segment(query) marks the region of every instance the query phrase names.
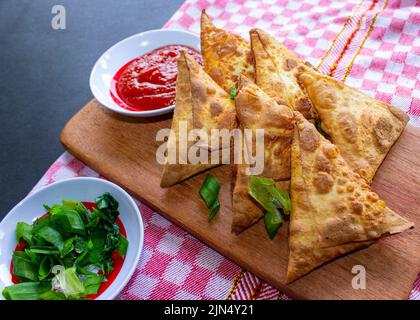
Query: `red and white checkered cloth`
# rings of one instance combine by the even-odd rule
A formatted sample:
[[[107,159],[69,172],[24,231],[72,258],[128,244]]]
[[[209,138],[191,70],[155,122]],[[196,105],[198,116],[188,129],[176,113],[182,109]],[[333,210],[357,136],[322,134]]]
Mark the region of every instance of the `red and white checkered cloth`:
[[[351,0],[344,1],[322,0],[265,0],[261,1],[241,0],[226,1],[222,0],[187,0],[164,27],[185,29],[199,33],[200,10],[206,8],[216,25],[239,33],[246,37],[249,29],[253,27],[262,28],[271,32],[288,47],[315,66],[322,72],[333,76],[377,98],[401,108],[409,114],[411,125],[420,126],[420,18],[420,8],[413,1],[375,0]],[[144,205],[139,203],[145,224],[145,236],[144,251],[133,276],[118,298],[123,299],[289,299],[285,295],[227,259]],[[66,152],[48,170],[35,189],[55,181],[77,176],[99,176],[97,173]],[[414,285],[410,299],[420,299],[420,276]]]

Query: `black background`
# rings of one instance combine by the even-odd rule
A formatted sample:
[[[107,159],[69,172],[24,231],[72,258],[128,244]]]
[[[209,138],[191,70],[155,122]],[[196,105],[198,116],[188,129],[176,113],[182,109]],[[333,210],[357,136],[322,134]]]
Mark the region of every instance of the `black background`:
[[[92,98],[88,82],[90,71],[98,57],[108,48],[125,37],[147,30],[160,28],[172,15],[184,0],[52,0],[0,0],[0,168],[0,220],[4,217],[11,208],[25,196],[42,176],[45,171],[64,150],[59,141],[60,131],[73,114]],[[57,4],[64,5],[66,12],[66,30],[54,30],[51,26],[51,21],[54,16],[51,12],[52,7]]]

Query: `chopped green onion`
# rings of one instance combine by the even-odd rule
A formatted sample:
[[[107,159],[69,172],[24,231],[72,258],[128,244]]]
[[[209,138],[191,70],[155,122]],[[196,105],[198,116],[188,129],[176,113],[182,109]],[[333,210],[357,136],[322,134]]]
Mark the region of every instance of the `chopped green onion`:
[[[291,210],[291,201],[288,192],[279,189],[275,187],[275,182],[273,179],[255,176],[251,176],[249,179],[248,189],[248,193],[267,211],[264,216],[265,225],[270,238],[273,239],[282,223],[282,218],[279,209],[281,209],[285,214],[289,214]]]
[[[210,174],[208,174],[199,191],[200,196],[204,201],[207,207],[211,209],[208,215],[208,221],[211,221],[220,209],[220,203],[218,199],[218,195],[220,191],[220,184],[215,177]]]
[[[249,177],[248,192],[263,208],[272,213],[276,212],[277,208],[276,203],[280,204],[283,210],[286,214],[290,212],[291,208],[291,203],[290,198],[288,192],[279,189],[275,187],[275,181],[272,179],[262,177],[254,176]]]
[[[76,268],[68,268],[63,271],[58,272],[53,280],[53,285],[55,290],[63,293],[68,298],[79,298],[83,296],[85,289],[83,285],[78,277],[76,273]]]
[[[284,214],[289,215],[291,210],[291,200],[288,192],[277,188],[274,188],[272,191],[274,199],[272,200],[274,205],[276,205],[276,208],[281,209],[282,209]]]
[[[323,129],[322,128],[322,124],[320,119],[318,118],[316,119],[315,120],[315,126],[317,130],[321,135],[325,136],[325,133]]]
[[[47,291],[40,295],[40,299],[43,300],[66,300],[66,296],[61,292]]]
[[[85,294],[89,295],[90,294],[95,294],[98,292],[102,282],[103,282],[105,276],[101,275],[94,274],[86,277],[83,282],[84,288],[85,286]]]
[[[47,256],[44,256],[39,266],[39,269],[38,276],[41,281],[45,279],[50,275],[53,264],[51,257]]]
[[[234,100],[237,94],[237,89],[234,85],[230,90],[229,92],[229,96],[231,100]]]
[[[32,226],[24,222],[18,222],[16,229],[16,237],[17,241],[23,240],[27,243],[30,244],[32,243]]]
[[[28,248],[28,252],[36,254],[53,255],[58,255],[59,253],[59,249],[58,251],[55,247],[41,246],[34,246],[29,249]]]
[[[22,222],[18,223],[16,229],[16,241],[23,241],[25,245],[23,251],[14,251],[13,256],[13,267],[12,274],[20,279],[22,283],[6,287],[2,292],[5,298],[13,300],[34,299],[48,300],[67,299],[82,299],[87,295],[96,294],[103,282],[108,280],[104,277],[113,271],[114,255],[118,254],[123,257],[127,254],[128,241],[122,234],[116,220],[119,214],[117,201],[110,193],[105,193],[96,199],[96,207],[91,212],[80,202],[69,200],[63,200],[61,205],[43,206],[48,210],[48,214],[36,220],[32,225]],[[56,266],[61,266],[60,273],[54,272]]]
[[[121,235],[119,237],[119,243],[117,247],[117,251],[121,257],[125,257],[128,247],[128,240]]]
[[[97,206],[97,209],[103,212],[110,217],[112,217],[114,222],[116,218],[117,218],[119,214],[118,210],[119,204],[116,200],[116,199],[112,197],[110,193],[106,192],[101,196],[96,199],[95,202]]]
[[[52,227],[48,226],[45,226],[39,230],[36,234],[36,236],[42,240],[47,242],[53,245],[61,252],[62,252],[64,245],[64,240],[62,234],[58,231]]]
[[[24,252],[21,251],[17,251],[13,253],[13,274],[17,277],[22,280],[38,281],[38,269],[36,265],[32,262],[30,257]]]
[[[272,240],[274,238],[278,231],[282,223],[282,219],[281,215],[277,210],[275,213],[271,213],[267,211],[266,211],[264,215],[264,221],[266,229],[270,239]]]
[[[42,282],[24,282],[6,287],[2,291],[3,296],[8,300],[41,300],[43,294],[47,292],[51,292],[51,281],[44,281]]]
[[[215,216],[218,212],[220,208],[220,203],[218,199],[217,198],[213,205],[208,215],[208,221],[211,221]]]
[[[216,178],[212,175],[208,174],[199,191],[199,194],[206,204],[207,208],[212,208],[216,200],[217,200],[220,189],[220,185]]]

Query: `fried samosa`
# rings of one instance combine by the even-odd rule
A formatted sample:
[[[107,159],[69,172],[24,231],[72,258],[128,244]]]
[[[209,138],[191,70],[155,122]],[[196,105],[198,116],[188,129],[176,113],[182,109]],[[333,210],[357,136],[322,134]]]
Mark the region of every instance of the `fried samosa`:
[[[384,235],[398,233],[413,227],[413,224],[392,211],[377,195],[360,175],[351,170],[341,155],[339,149],[320,134],[314,126],[310,123],[299,113],[295,112],[296,121],[291,154],[291,189],[292,209],[289,227],[289,257],[287,275],[287,281],[291,282],[304,275],[319,266],[337,257],[349,252],[371,244],[373,240],[377,239]]]
[[[370,184],[378,168],[391,148],[403,131],[409,119],[408,115],[402,111],[390,105],[375,99],[332,78],[321,74],[305,66],[298,77],[300,82],[307,92],[320,118],[322,130],[329,135],[332,141],[340,150],[343,157],[352,168]]]
[[[226,92],[230,93],[232,89],[236,84],[240,74],[244,74],[250,79],[254,80],[254,64],[249,42],[244,39],[240,36],[222,29],[215,27],[207,14],[203,10],[201,16],[201,50],[204,61],[205,70]]]
[[[275,100],[267,96],[261,89],[245,76],[240,76],[238,93],[235,100],[237,115],[241,129],[251,129],[254,137],[257,129],[264,129],[264,168],[260,175],[277,181],[288,180],[290,177],[290,153],[293,131],[293,112],[287,107],[282,105],[278,105]],[[251,197],[248,193],[248,184],[249,176],[246,172],[248,165],[243,163],[236,166],[235,184],[233,190],[233,211],[232,232],[239,233],[249,227],[260,219],[263,215],[263,211]],[[255,141],[245,139],[244,148],[246,152],[252,152],[251,156],[255,156]]]
[[[235,109],[233,101],[225,91],[214,82],[210,76],[206,74],[197,61],[183,51],[178,60],[178,71],[176,87],[176,96],[175,109],[172,124],[171,133],[167,143],[168,153],[172,150],[176,150],[177,157],[169,162],[168,157],[163,169],[163,173],[161,181],[161,187],[167,187],[177,183],[197,173],[210,168],[218,164],[211,164],[210,160],[212,141],[200,145],[200,141],[188,141],[188,134],[193,129],[201,129],[211,138],[211,129],[231,129],[237,126]],[[208,163],[191,164],[186,157],[188,150],[194,145],[209,150],[209,156]],[[180,129],[181,123],[186,127],[185,134]],[[187,149],[187,152],[181,152],[181,149]],[[180,144],[180,140],[185,142]]]
[[[255,63],[255,80],[258,86],[267,94],[274,99],[280,104],[287,105],[292,109],[300,112],[308,119],[315,119],[317,116],[310,100],[299,85],[296,75],[299,67],[304,65],[305,63],[268,33],[259,29],[253,29],[250,31],[251,47],[254,55]]]

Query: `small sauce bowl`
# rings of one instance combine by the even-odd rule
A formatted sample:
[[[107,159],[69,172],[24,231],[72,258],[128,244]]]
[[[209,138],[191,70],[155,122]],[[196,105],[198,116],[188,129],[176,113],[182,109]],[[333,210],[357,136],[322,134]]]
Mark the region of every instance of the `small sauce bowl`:
[[[128,110],[118,105],[111,96],[111,87],[113,78],[117,71],[128,62],[140,56],[159,48],[169,45],[182,45],[187,46],[200,52],[200,40],[199,36],[189,32],[178,30],[161,29],[148,31],[131,36],[119,42],[107,50],[96,62],[91,72],[90,79],[90,88],[95,98],[105,107],[110,110],[127,116],[138,117],[149,117],[156,116],[172,112],[176,106],[172,105],[158,109],[139,111],[134,111]]]

